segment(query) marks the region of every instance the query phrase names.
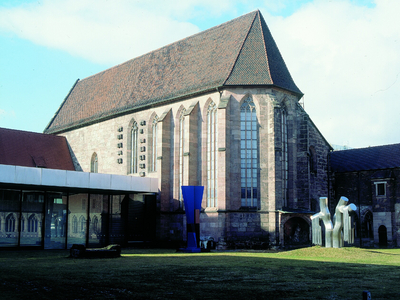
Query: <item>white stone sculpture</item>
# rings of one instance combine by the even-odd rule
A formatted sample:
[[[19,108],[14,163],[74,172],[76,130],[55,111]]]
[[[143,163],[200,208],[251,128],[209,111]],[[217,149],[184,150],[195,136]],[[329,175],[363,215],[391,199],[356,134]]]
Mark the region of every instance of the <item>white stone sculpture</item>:
[[[323,221],[325,228],[325,247],[332,247],[336,248],[343,247],[345,241],[350,244],[354,243],[354,238],[352,229],[351,218],[349,214],[352,211],[356,211],[357,207],[353,204],[347,205],[349,200],[345,197],[341,197],[336,207],[334,217],[333,217],[335,225],[333,226],[330,213],[328,207],[328,197],[320,197],[320,212],[312,216],[311,215],[312,225],[312,238],[313,244],[322,245],[322,233],[320,224],[320,220]]]

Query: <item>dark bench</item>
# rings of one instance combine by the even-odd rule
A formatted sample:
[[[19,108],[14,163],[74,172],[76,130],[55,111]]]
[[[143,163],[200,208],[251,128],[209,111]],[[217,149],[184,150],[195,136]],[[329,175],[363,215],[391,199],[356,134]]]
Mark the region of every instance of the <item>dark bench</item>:
[[[83,245],[79,244],[73,244],[71,248],[70,249],[70,257],[75,258],[113,258],[120,257],[121,251],[121,246],[117,244],[115,244],[109,245],[103,248],[87,248]]]

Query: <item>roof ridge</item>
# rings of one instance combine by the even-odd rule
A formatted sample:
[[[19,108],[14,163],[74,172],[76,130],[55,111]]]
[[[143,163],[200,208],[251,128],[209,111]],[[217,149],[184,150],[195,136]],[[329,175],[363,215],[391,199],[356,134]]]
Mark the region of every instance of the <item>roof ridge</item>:
[[[342,152],[346,151],[347,152],[360,150],[371,149],[381,148],[393,146],[400,146],[400,143],[391,143],[393,144],[388,144],[372,146],[369,146],[357,148],[346,149],[340,150],[336,150],[331,153],[334,153]]]
[[[273,84],[274,84],[274,81],[271,73],[270,66],[268,59],[267,47],[266,45],[264,31],[262,27],[262,22],[260,12],[258,12],[259,20],[260,18],[260,24],[259,22],[262,38],[262,40],[265,52],[265,58],[267,62],[268,69],[268,73],[270,77]]]
[[[234,68],[238,60],[243,49],[245,43],[248,37],[255,20],[257,15],[258,12],[259,14],[259,10],[258,9],[248,14],[254,13],[256,13],[255,14],[251,23],[247,31],[247,33],[243,40],[243,41],[239,50],[236,56],[235,60],[230,69],[227,76],[223,82],[222,85],[224,85],[228,79],[229,79],[232,74]],[[248,15],[247,13],[246,15]]]
[[[151,54],[154,53],[158,52],[163,49],[167,48],[174,44],[176,44],[184,40],[186,40],[197,36],[198,35],[203,34],[209,31],[214,30],[220,27],[225,26],[229,23],[236,21],[238,19],[244,18],[249,15],[254,13],[256,17],[257,12],[261,12],[257,9],[258,10],[255,10],[227,21],[223,23],[213,26],[207,29],[203,30],[175,41],[163,46],[142,54],[133,58],[127,60],[111,67],[94,74],[91,75],[82,79],[81,81],[88,79],[92,77],[106,72],[119,67],[132,61]],[[253,21],[254,23],[254,18]]]

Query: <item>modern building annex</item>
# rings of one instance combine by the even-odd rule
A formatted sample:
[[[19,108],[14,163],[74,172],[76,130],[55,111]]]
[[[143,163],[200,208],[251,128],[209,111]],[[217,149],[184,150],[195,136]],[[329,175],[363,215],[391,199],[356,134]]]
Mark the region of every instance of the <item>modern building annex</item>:
[[[56,136],[0,128],[0,248],[21,247],[31,247],[49,249],[68,249],[74,244],[83,244],[89,246],[103,246],[110,243],[124,243],[128,240],[143,240],[143,236],[149,239],[153,238],[151,229],[155,227],[155,214],[149,214],[151,202],[155,206],[155,195],[158,191],[156,178],[137,178],[129,176],[102,174],[75,171],[65,138]],[[135,220],[134,224],[128,222],[128,218]]]

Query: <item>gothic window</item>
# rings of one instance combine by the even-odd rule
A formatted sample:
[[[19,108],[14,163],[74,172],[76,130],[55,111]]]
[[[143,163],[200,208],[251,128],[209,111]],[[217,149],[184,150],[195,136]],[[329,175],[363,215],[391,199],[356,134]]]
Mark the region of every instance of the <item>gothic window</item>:
[[[98,233],[99,232],[98,227],[99,221],[97,216],[94,216],[92,222],[92,229],[94,233]]]
[[[287,206],[288,190],[288,147],[287,126],[287,114],[285,110],[283,110],[281,114],[281,131],[282,137],[281,135],[282,143],[282,192],[283,202],[284,206]]]
[[[183,199],[181,187],[183,185],[184,171],[184,150],[185,142],[184,144],[185,138],[185,113],[185,109],[183,109],[180,116],[179,123],[179,165],[178,180],[179,196],[178,200],[183,201]]]
[[[91,163],[90,172],[94,173],[98,173],[98,157],[96,153],[93,153],[92,157],[91,158]]]
[[[72,232],[74,233],[78,233],[78,224],[77,217],[75,216],[73,216],[72,221]]]
[[[79,228],[80,232],[85,232],[86,228],[86,221],[85,217],[81,216],[79,220]]]
[[[241,142],[240,150],[241,148],[241,205],[245,207],[258,207],[259,189],[258,185],[259,177],[258,166],[259,162],[258,157],[258,125],[255,106],[254,103],[249,96],[241,105],[240,112]]]
[[[134,122],[131,129],[131,146],[130,144],[131,157],[130,172],[131,174],[136,173],[138,173],[138,126],[136,122]]]
[[[38,221],[35,215],[36,214],[32,214],[28,219],[28,232],[37,232],[38,230]]]
[[[15,232],[15,225],[16,221],[13,213],[10,213],[6,218],[5,231],[8,232]]]
[[[215,103],[211,102],[208,108],[207,113],[207,207],[217,207],[217,137],[216,133],[217,129],[217,108]]]
[[[157,170],[157,130],[158,118],[159,117],[155,116],[152,123],[152,135],[151,154],[152,152],[151,161],[151,172],[156,172]]]

